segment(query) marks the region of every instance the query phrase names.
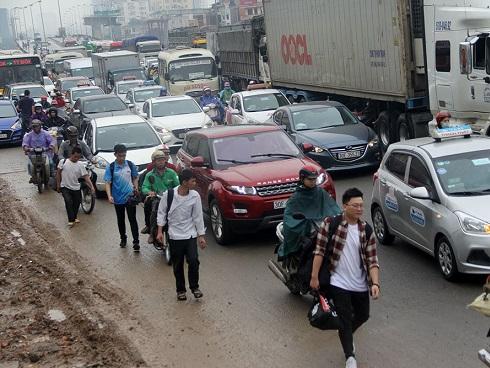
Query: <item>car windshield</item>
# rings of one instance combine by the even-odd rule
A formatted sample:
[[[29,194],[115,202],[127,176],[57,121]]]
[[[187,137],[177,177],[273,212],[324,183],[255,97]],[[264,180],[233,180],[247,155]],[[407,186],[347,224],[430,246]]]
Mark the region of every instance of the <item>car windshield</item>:
[[[71,69],[71,75],[75,77],[77,76],[81,76],[89,78],[93,78],[94,74],[93,73],[93,68],[91,67],[87,67],[85,68],[81,68]]]
[[[61,81],[61,90],[63,91],[67,91],[72,88],[85,84],[90,84],[89,80],[84,78],[82,79],[69,80]]]
[[[304,130],[313,130],[345,125],[350,124],[356,124],[357,121],[350,111],[343,107],[339,106],[340,107],[330,107],[314,108],[306,110],[296,111],[292,111],[293,122],[294,126],[297,131]]]
[[[112,98],[105,98],[103,99],[86,101],[84,105],[84,112],[88,114],[95,113],[99,113],[117,111],[123,111],[127,109],[127,107],[121,99],[117,97]]]
[[[146,77],[143,70],[141,69],[134,69],[134,70],[114,71],[113,74],[114,82],[116,82],[124,80],[124,78],[132,77],[138,79],[144,80],[147,78]]]
[[[177,115],[189,114],[200,113],[201,110],[197,103],[193,100],[175,100],[171,101],[160,101],[152,103],[152,117],[163,117]]]
[[[3,104],[1,105],[0,106],[0,118],[4,118],[15,117],[17,114],[15,110],[12,105],[8,104]]]
[[[172,82],[181,81],[186,81],[200,79],[208,79],[213,78],[217,76],[217,69],[214,60],[211,58],[192,58],[194,59],[179,60],[170,62],[168,67],[169,69],[169,78]]]
[[[215,139],[212,142],[214,161],[219,167],[225,167],[248,163],[253,164],[268,161],[273,161],[286,159],[292,157],[302,157],[302,153],[286,134],[284,131],[268,131],[227,137]]]
[[[257,95],[247,96],[243,98],[245,111],[250,112],[254,112],[274,110],[281,106],[288,105],[290,104],[288,100],[280,93],[272,93],[268,94],[263,94]]]
[[[47,85],[52,86],[53,84],[52,80],[48,77],[44,77],[43,80],[44,80],[44,84]]]
[[[42,96],[48,96],[48,94],[44,88],[42,87],[24,87],[20,88],[16,88],[12,90],[12,94],[15,95],[19,96],[24,93],[24,92],[27,88],[30,92],[30,97],[33,98],[39,98]]]
[[[72,100],[75,101],[79,98],[82,97],[96,95],[102,95],[105,93],[99,88],[93,88],[89,89],[85,89],[73,91],[72,92],[71,97],[72,95]]]
[[[135,87],[141,86],[143,82],[141,81],[133,81],[135,82],[119,84],[117,88],[118,88],[117,93],[120,94],[125,94],[131,89]]]
[[[482,150],[480,151],[468,152],[460,154],[442,157],[434,160],[434,165],[440,182],[445,192],[449,195],[467,194],[472,195],[479,195],[490,194],[490,150]]]
[[[161,87],[156,88],[140,90],[134,92],[135,102],[144,102],[150,98],[159,97],[161,92]]]
[[[154,147],[160,145],[161,143],[157,135],[151,128],[148,123],[131,123],[127,124],[115,125],[96,128],[97,129],[95,146],[97,151],[112,151],[115,144],[124,144],[129,150],[136,149],[141,149]]]

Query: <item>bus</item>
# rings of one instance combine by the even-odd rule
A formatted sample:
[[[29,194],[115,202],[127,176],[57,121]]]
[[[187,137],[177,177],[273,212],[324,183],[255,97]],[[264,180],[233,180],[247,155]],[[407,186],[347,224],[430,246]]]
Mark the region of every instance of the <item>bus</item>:
[[[15,55],[0,55],[0,93],[2,96],[5,89],[5,86],[16,83],[30,83],[44,85],[43,75],[40,57],[36,55],[28,54],[17,54]]]
[[[165,86],[171,95],[187,95],[196,98],[202,95],[202,90],[205,86],[209,86],[215,95],[217,95],[219,86],[218,81],[217,68],[214,55],[208,50],[199,48],[181,47],[175,49],[160,51],[159,58],[159,84]]]

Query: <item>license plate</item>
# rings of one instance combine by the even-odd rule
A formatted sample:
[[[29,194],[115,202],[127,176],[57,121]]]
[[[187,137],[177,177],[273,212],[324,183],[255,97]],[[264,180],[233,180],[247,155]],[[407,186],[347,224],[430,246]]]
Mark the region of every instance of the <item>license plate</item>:
[[[274,209],[281,209],[285,208],[288,200],[286,199],[282,200],[278,200],[273,202],[273,205]]]
[[[4,139],[8,138],[8,134],[0,134],[0,139]]]
[[[356,158],[361,156],[361,152],[359,151],[350,151],[346,152],[342,152],[338,153],[338,158],[341,159],[345,159]]]

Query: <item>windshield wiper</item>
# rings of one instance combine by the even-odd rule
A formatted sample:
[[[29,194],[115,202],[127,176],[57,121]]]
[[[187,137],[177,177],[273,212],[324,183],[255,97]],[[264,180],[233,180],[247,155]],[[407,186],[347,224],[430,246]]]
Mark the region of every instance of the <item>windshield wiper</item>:
[[[254,164],[258,162],[250,161],[241,161],[237,160],[225,159],[218,158],[215,160],[223,162],[228,162],[236,164]]]
[[[263,154],[259,154],[251,155],[250,157],[254,158],[257,157],[286,157],[297,158],[297,155],[282,153],[267,153]]]
[[[448,194],[453,195],[471,196],[482,195],[490,193],[490,190],[486,189],[487,190],[477,191],[464,191],[452,192]]]

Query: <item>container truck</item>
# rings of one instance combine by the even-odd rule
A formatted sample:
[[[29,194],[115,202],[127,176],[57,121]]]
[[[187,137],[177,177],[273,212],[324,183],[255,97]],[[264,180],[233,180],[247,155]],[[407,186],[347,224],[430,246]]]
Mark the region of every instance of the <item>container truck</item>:
[[[328,0],[322,1],[264,0],[264,34],[253,52],[262,56],[262,61],[268,63],[272,86],[281,89],[289,99],[297,102],[327,98],[343,102],[366,123],[377,129],[383,149],[395,141],[428,135],[427,124],[439,110],[449,110],[453,121],[470,123],[475,132],[490,136],[490,11],[487,0],[362,0]],[[226,59],[223,45],[218,44],[223,76],[227,76]],[[255,73],[247,78],[264,78],[257,72],[259,59],[255,58]],[[259,36],[252,33],[251,38],[256,40]]]
[[[95,53],[91,55],[95,84],[103,89],[107,93],[111,92],[116,82],[128,79],[146,79],[144,71],[140,66],[139,57],[136,52],[121,50],[123,51],[117,51],[101,53]]]

